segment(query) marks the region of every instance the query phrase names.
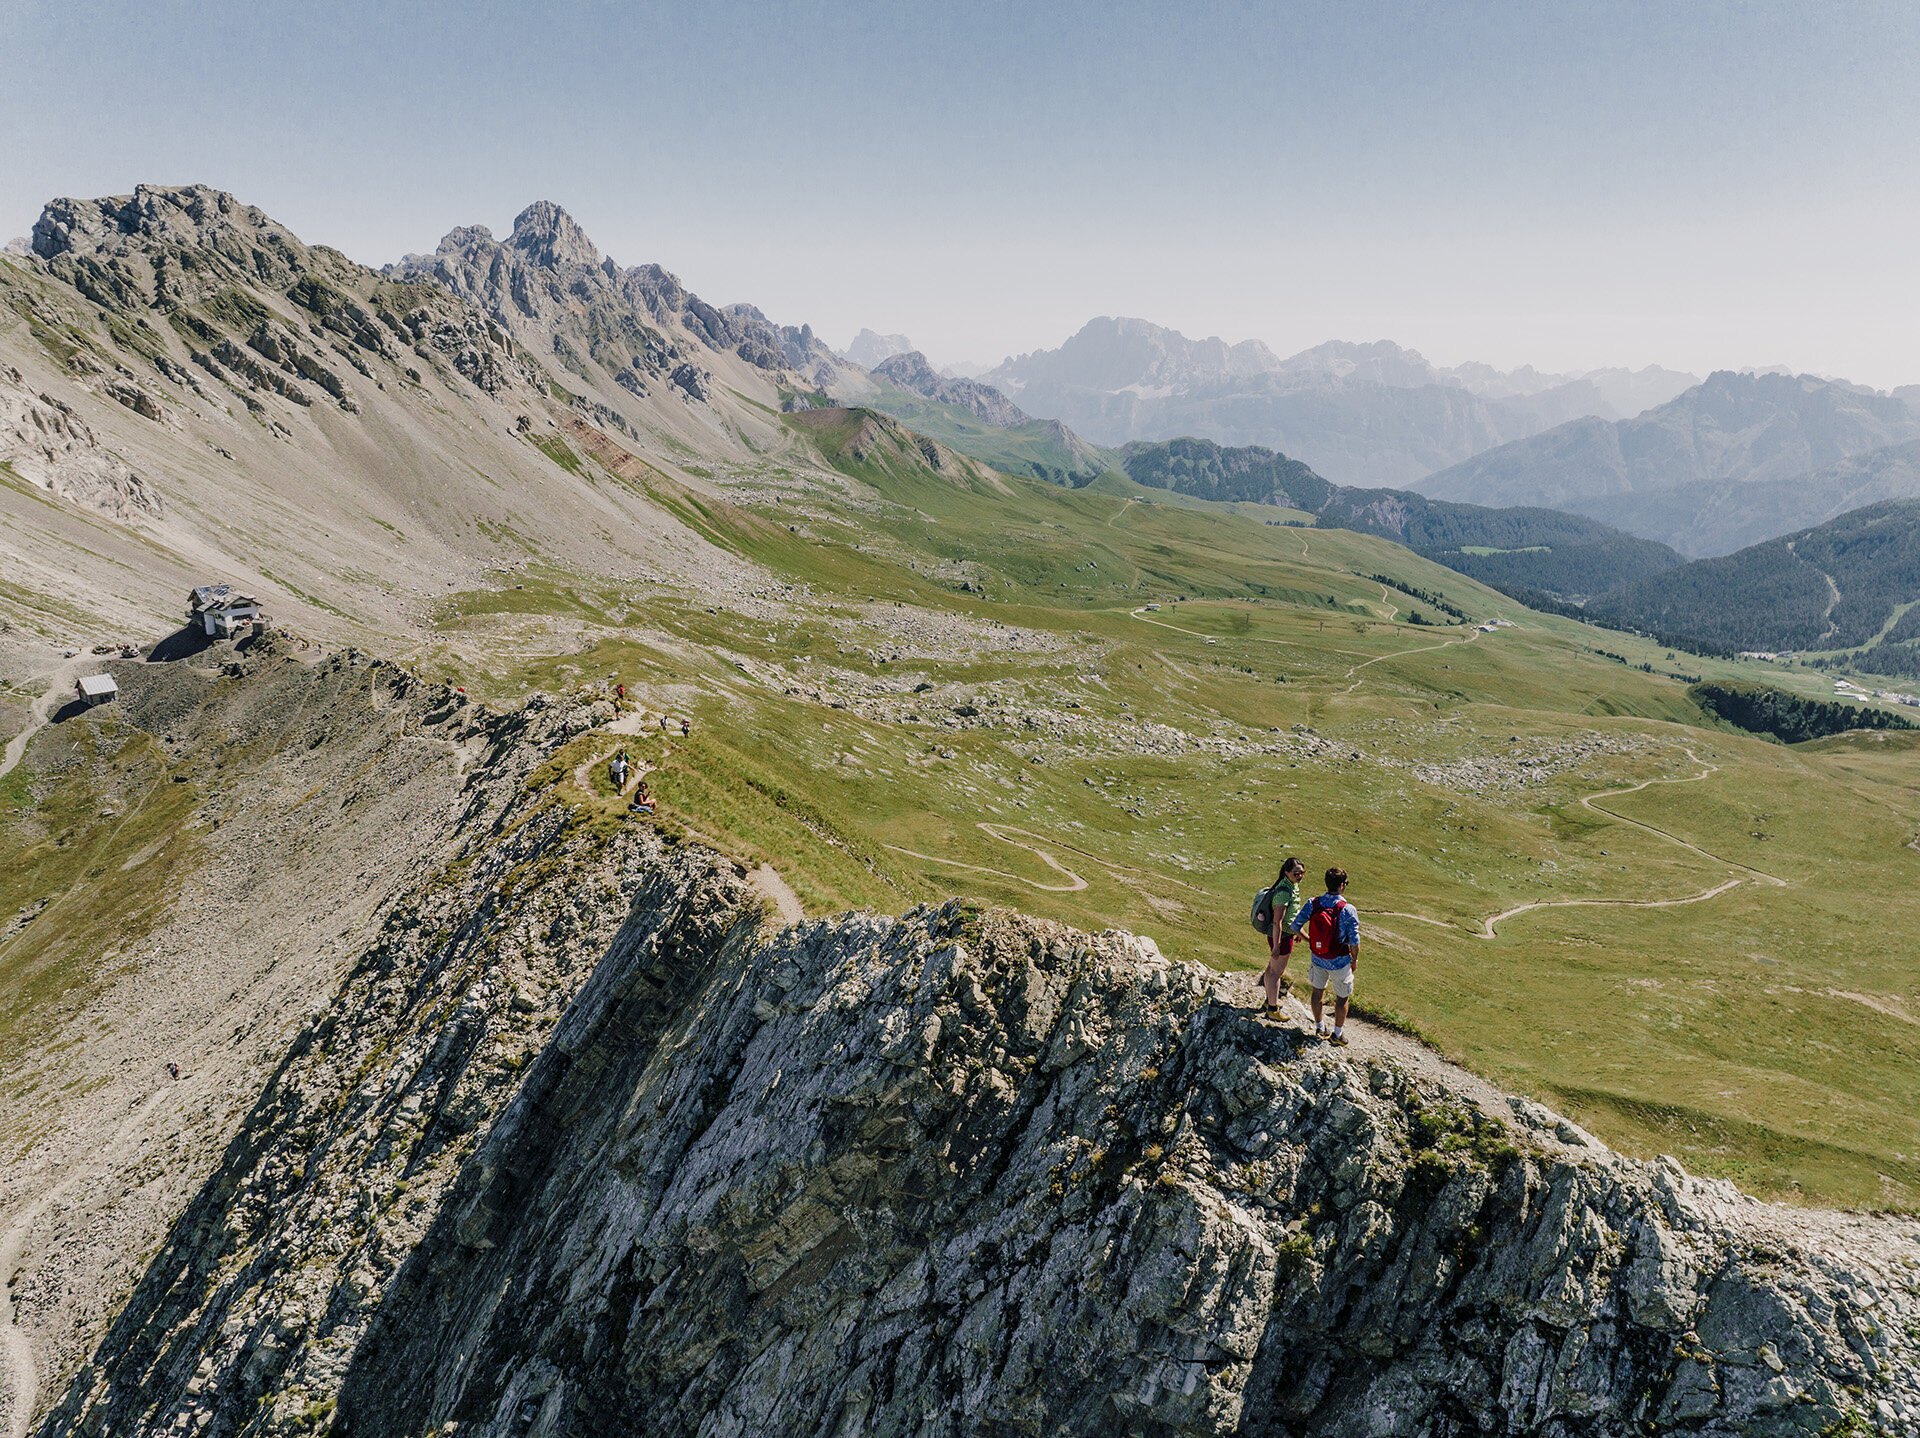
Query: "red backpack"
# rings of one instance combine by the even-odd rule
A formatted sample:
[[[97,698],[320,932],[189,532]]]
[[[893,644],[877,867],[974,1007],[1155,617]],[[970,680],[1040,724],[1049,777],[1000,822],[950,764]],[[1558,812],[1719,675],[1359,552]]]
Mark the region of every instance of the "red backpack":
[[[1305,931],[1311,953],[1317,959],[1340,959],[1348,956],[1351,950],[1339,937],[1341,912],[1350,907],[1343,897],[1334,897],[1331,904],[1324,903],[1325,895],[1313,901],[1311,914]]]

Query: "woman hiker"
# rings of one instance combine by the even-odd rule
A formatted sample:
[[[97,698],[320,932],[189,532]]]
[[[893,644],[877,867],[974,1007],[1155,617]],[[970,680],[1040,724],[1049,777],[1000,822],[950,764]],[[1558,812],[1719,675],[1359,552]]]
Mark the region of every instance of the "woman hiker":
[[[1272,917],[1269,936],[1270,956],[1261,980],[1265,993],[1264,1015],[1273,1019],[1282,1015],[1281,1001],[1288,991],[1285,975],[1295,936],[1292,927],[1301,904],[1297,886],[1305,874],[1304,864],[1298,857],[1287,857],[1267,899]]]

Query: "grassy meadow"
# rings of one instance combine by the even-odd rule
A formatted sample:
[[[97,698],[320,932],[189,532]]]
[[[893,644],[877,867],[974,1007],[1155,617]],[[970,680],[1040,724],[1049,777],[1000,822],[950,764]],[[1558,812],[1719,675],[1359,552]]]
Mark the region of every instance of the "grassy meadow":
[[[1098,929],[1116,925],[1153,936],[1168,954],[1233,970],[1265,961],[1245,911],[1285,854],[1348,867],[1365,926],[1359,1000],[1482,1074],[1562,1109],[1628,1153],[1667,1152],[1769,1198],[1920,1211],[1920,736],[1878,733],[1787,748],[1709,720],[1684,693],[1694,676],[1777,679],[1771,666],[1677,655],[1649,641],[1531,612],[1473,581],[1372,536],[1297,527],[1303,516],[1258,505],[1215,505],[1141,488],[1115,475],[1076,491],[983,471],[936,472],[907,451],[835,452],[848,438],[817,417],[792,448],[695,488],[661,478],[655,499],[769,576],[735,593],[613,579],[534,562],[447,593],[407,661],[497,701],[622,679],[648,712],[690,716],[693,732],[583,735],[563,757],[589,779],[578,798],[627,823],[594,766],[619,746],[650,768],[661,825],[778,869],[811,913],[904,907],[957,893]],[[164,785],[105,829],[85,816],[98,797],[73,786],[0,827],[0,916],[32,894],[129,861],[172,823],[182,837],[144,862],[191,862],[187,786]],[[5,951],[13,1018],[76,980],[36,967],[68,925],[95,924],[77,888]],[[130,785],[162,768],[130,738],[119,762]],[[1440,595],[1472,620],[1457,624],[1408,589]],[[838,459],[839,480],[822,482],[820,455]]]

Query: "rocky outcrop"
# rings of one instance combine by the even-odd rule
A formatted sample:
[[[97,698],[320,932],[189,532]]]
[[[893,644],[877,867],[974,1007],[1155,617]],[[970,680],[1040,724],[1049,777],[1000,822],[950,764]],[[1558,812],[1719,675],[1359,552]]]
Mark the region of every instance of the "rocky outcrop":
[[[18,371],[0,366],[0,462],[20,478],[69,501],[125,521],[141,515],[159,519],[165,511],[155,488],[116,454],[105,448],[72,407],[49,394],[32,394]],[[159,407],[145,391],[122,383],[129,396],[122,399],[116,389],[108,392],[149,419],[161,419]]]
[[[75,375],[145,417],[165,422],[164,410],[127,367],[129,359],[147,364],[166,382],[211,398],[173,351],[180,341],[191,364],[229,388],[256,415],[266,414],[260,397],[273,395],[310,410],[314,385],[350,415],[362,406],[336,368],[341,360],[375,384],[374,357],[415,378],[420,371],[402,364],[396,339],[433,364],[443,355],[450,370],[491,395],[515,386],[545,393],[549,380],[499,329],[469,307],[439,292],[395,293],[374,274],[324,246],[309,246],[258,209],[205,186],[139,187],[132,196],[56,200],[47,206],[34,230],[34,251],[45,271],[99,310],[106,341],[97,340],[46,294],[22,290],[18,299],[43,345]],[[404,318],[392,309],[395,300],[409,308]]]
[[[576,373],[584,373],[581,355],[599,365],[614,382],[639,397],[647,393],[649,382],[670,383],[693,395],[688,385],[673,377],[677,369],[696,364],[701,349],[732,352],[755,367],[777,373],[830,355],[808,330],[777,327],[751,305],[714,308],[685,289],[677,278],[656,264],[623,269],[601,253],[575,221],[557,205],[541,200],[520,213],[506,242],[497,241],[484,225],[451,230],[431,256],[409,256],[387,272],[396,279],[430,281],[468,300],[517,333],[537,353],[567,345]]]
[[[399,912],[334,1004],[299,1037],[221,1169],[180,1223],[109,1341],[42,1432],[333,1432],[339,1434],[857,1433],[1424,1434],[1817,1433],[1860,1418],[1905,1433],[1920,1405],[1914,1224],[1771,1209],[1663,1163],[1624,1160],[1537,1105],[1476,1102],[1431,1059],[1349,1057],[1252,1017],[1230,982],[1120,932],[1095,936],[958,904],[765,931],[730,869],[647,845],[569,859],[528,826],[472,853],[475,873]],[[564,984],[554,953],[581,965],[602,933],[611,943],[522,1077]]]
[[[1030,417],[995,388],[975,380],[950,378],[937,373],[919,351],[888,357],[872,368],[874,375],[902,388],[940,403],[953,404],[968,410],[985,423],[1000,428],[1008,428],[1032,422]]]

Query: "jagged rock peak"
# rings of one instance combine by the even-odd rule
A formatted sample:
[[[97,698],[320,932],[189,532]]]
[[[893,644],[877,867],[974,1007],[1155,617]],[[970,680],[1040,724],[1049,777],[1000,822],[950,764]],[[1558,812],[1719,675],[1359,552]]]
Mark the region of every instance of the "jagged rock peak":
[[[236,242],[255,245],[264,241],[303,256],[307,246],[258,208],[241,203],[231,194],[202,185],[172,186],[139,185],[132,195],[87,200],[65,197],[48,202],[34,227],[32,239],[33,252],[45,261],[72,252],[98,253],[122,248],[126,239],[226,249]]]
[[[550,201],[541,200],[530,205],[517,216],[509,245],[543,266],[557,268],[567,265],[600,266],[602,258],[600,252],[575,221],[562,208]]]

